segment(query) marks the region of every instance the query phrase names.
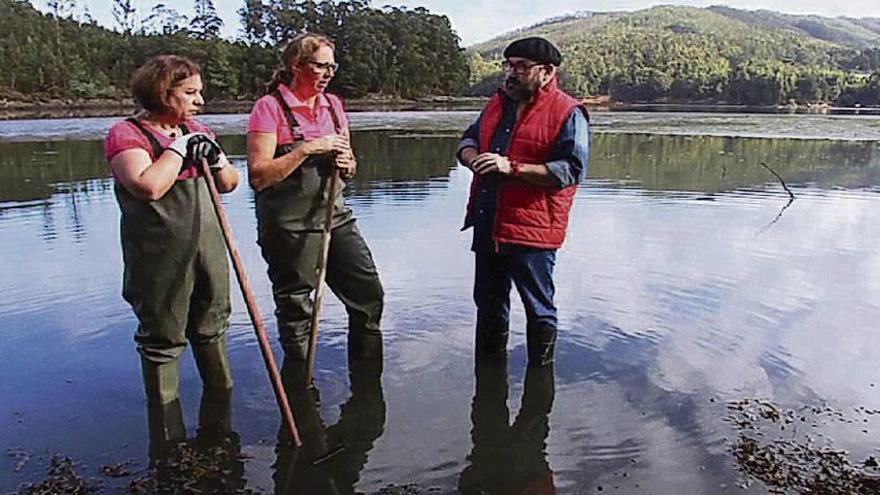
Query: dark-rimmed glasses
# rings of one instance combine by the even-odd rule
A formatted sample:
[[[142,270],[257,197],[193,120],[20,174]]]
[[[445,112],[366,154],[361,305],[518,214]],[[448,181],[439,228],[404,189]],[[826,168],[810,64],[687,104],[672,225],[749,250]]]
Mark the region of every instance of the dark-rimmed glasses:
[[[513,72],[517,73],[522,74],[526,73],[534,67],[540,65],[546,65],[535,62],[512,62],[508,60],[502,61],[502,68],[507,72]]]
[[[333,71],[334,73],[338,71],[339,65],[338,63],[322,62],[318,62],[310,59],[307,63],[320,70],[324,72]]]

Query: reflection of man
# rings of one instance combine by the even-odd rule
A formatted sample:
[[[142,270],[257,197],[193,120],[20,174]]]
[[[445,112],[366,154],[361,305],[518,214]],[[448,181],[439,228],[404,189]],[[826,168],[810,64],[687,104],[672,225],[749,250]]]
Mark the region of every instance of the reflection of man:
[[[385,405],[381,382],[382,362],[380,358],[349,359],[349,375],[351,383],[351,396],[342,406],[339,420],[335,425],[325,428],[318,411],[319,405],[316,388],[303,386],[302,367],[287,359],[282,367],[282,375],[303,443],[299,449],[291,449],[283,438],[276,450],[278,457],[275,467],[275,495],[338,495],[355,493],[355,489],[374,443],[382,435],[385,421]]]
[[[516,286],[526,310],[528,358],[531,366],[542,366],[553,362],[557,325],[557,311],[553,301],[554,287],[552,276],[556,250],[562,245],[577,185],[585,174],[588,164],[589,126],[586,108],[557,87],[557,74],[562,58],[557,48],[544,38],[525,38],[513,42],[504,51],[507,78],[504,86],[487,104],[477,121],[466,130],[459,146],[458,159],[474,173],[464,228],[474,227],[472,249],[476,255],[474,299],[477,306],[476,351],[478,356],[506,351],[509,323],[509,294],[512,282]]]
[[[543,495],[555,493],[553,474],[546,460],[546,439],[549,434],[549,416],[554,398],[554,379],[552,366],[527,368],[520,410],[513,424],[509,424],[507,372],[506,359],[478,361],[476,369],[476,388],[472,408],[472,432],[473,448],[469,458],[470,463],[462,473],[459,482],[459,493],[467,494]]]

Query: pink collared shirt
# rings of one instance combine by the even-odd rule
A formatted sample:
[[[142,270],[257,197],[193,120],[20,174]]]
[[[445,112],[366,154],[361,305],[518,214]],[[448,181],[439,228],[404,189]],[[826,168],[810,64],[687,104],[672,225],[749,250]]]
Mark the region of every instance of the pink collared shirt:
[[[282,84],[277,87],[279,91],[291,110],[305,140],[311,140],[337,133],[331,113],[331,99],[335,100],[336,111],[342,130],[347,129],[349,123],[338,96],[327,94],[318,94],[317,104],[314,110],[303,103],[292,93],[288,87]],[[250,114],[248,125],[248,132],[274,133],[277,138],[277,145],[282,145],[292,143],[294,139],[282,109],[275,97],[269,93],[257,100]]]
[[[112,126],[105,140],[104,147],[105,154],[108,164],[118,153],[131,149],[144,149],[153,161],[159,158],[153,154],[153,147],[148,138],[131,122],[124,120]],[[189,132],[202,132],[213,138],[216,137],[213,131],[198,121],[191,120],[184,123]],[[199,168],[194,164],[190,164],[182,168],[177,180],[185,180],[199,176]],[[176,139],[160,133],[147,126],[148,131],[156,138],[160,145],[166,147]]]

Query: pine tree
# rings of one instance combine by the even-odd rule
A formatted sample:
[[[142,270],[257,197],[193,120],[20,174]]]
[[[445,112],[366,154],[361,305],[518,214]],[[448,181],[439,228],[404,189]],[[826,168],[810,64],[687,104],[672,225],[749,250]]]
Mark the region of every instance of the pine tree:
[[[121,32],[127,34],[131,34],[135,32],[138,23],[137,16],[137,9],[133,3],[133,0],[114,0],[112,12],[118,27]]]
[[[218,14],[212,0],[195,0],[194,6],[195,14],[190,24],[190,31],[193,37],[202,40],[211,40],[218,39],[223,23]]]
[[[150,34],[173,35],[183,30],[187,24],[188,20],[186,16],[180,13],[175,9],[164,4],[160,3],[153,7],[150,14],[144,20],[142,24],[142,31],[146,34]]]

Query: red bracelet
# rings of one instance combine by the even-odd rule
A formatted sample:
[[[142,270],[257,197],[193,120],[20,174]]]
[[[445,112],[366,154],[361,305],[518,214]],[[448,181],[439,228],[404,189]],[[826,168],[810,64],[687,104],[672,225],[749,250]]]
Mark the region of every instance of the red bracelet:
[[[510,160],[510,164],[512,172],[511,176],[516,178],[521,177],[522,173],[523,164],[516,160]]]

